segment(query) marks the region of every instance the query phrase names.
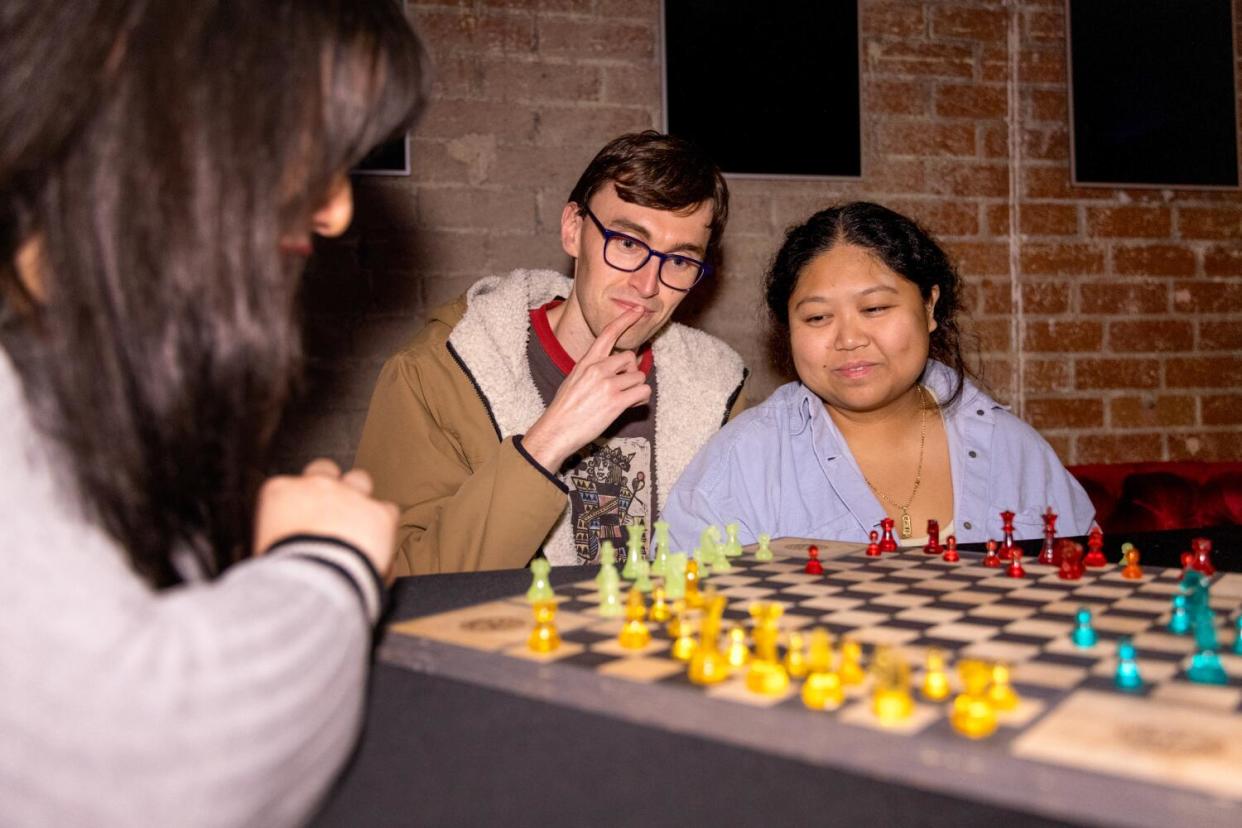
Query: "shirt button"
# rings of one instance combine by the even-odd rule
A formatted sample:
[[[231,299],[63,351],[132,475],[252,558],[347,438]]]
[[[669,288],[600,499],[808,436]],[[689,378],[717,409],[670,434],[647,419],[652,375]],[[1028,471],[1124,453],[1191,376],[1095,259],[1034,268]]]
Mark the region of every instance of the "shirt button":
[[[982,409],[977,409],[975,413],[979,416],[983,416],[984,414],[984,410]]]
[[[977,456],[977,452],[973,450],[971,450],[967,453],[970,458],[976,458]]]
[[[963,523],[963,527],[968,530],[972,529],[972,525],[970,521],[964,521]]]

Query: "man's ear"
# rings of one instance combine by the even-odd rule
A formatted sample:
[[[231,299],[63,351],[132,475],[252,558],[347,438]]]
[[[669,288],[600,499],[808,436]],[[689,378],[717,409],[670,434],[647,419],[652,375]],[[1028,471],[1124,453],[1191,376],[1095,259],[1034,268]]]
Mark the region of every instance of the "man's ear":
[[[940,295],[940,290],[938,285],[933,285],[930,290],[930,294],[925,305],[928,322],[928,333],[934,332],[938,326],[934,316],[934,310]]]
[[[584,222],[579,210],[579,205],[574,202],[568,202],[563,209],[561,219],[561,236],[562,246],[565,252],[574,259],[578,258],[580,253],[581,237]]]

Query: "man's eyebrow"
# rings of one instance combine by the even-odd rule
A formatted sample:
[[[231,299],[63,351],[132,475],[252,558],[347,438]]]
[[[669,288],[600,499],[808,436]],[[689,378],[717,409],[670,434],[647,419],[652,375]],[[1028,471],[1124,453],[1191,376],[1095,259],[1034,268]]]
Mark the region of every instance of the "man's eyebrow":
[[[649,244],[651,240],[650,232],[642,225],[627,219],[619,218],[611,222],[617,228],[640,238]],[[707,251],[699,244],[686,242],[675,246],[663,252],[668,253],[684,253],[692,255],[698,258],[703,258]]]

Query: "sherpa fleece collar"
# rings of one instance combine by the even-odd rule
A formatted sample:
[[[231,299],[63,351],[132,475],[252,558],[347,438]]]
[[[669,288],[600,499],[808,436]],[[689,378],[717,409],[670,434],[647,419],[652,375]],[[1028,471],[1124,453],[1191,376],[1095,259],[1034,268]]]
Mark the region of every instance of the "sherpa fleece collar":
[[[473,379],[493,417],[502,439],[525,432],[544,412],[544,406],[532,376],[526,356],[530,310],[560,296],[568,296],[573,282],[562,274],[545,270],[516,270],[508,275],[480,279],[467,292],[467,310],[448,338],[449,343]],[[745,374],[742,360],[728,345],[705,333],[676,323],[667,324],[652,341],[653,358],[658,367],[654,457],[659,503],[666,503],[669,491],[700,447],[720,428]],[[555,566],[578,563],[566,508],[545,542],[544,553]]]

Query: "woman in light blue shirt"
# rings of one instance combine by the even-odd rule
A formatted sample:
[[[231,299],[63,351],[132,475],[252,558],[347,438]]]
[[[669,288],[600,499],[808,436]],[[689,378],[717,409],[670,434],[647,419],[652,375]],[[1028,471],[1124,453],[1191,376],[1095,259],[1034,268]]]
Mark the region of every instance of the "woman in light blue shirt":
[[[789,231],[766,277],[766,300],[775,323],[784,333],[798,381],[780,387],[763,403],[737,417],[708,442],[676,483],[664,512],[675,549],[690,549],[705,525],[739,522],[744,544],[765,534],[865,542],[884,517],[893,518],[898,544],[909,546],[924,542],[929,519],[938,520],[942,540],[952,533],[963,543],[1002,537],[1001,511],[1013,511],[1017,539],[1041,536],[1041,515],[1049,506],[1059,515],[1058,534],[1082,534],[1089,530],[1095,512],[1083,489],[1064,468],[1044,438],[967,379],[956,318],[960,303],[960,279],[940,246],[912,220],[876,204],[857,202],[820,211]]]

